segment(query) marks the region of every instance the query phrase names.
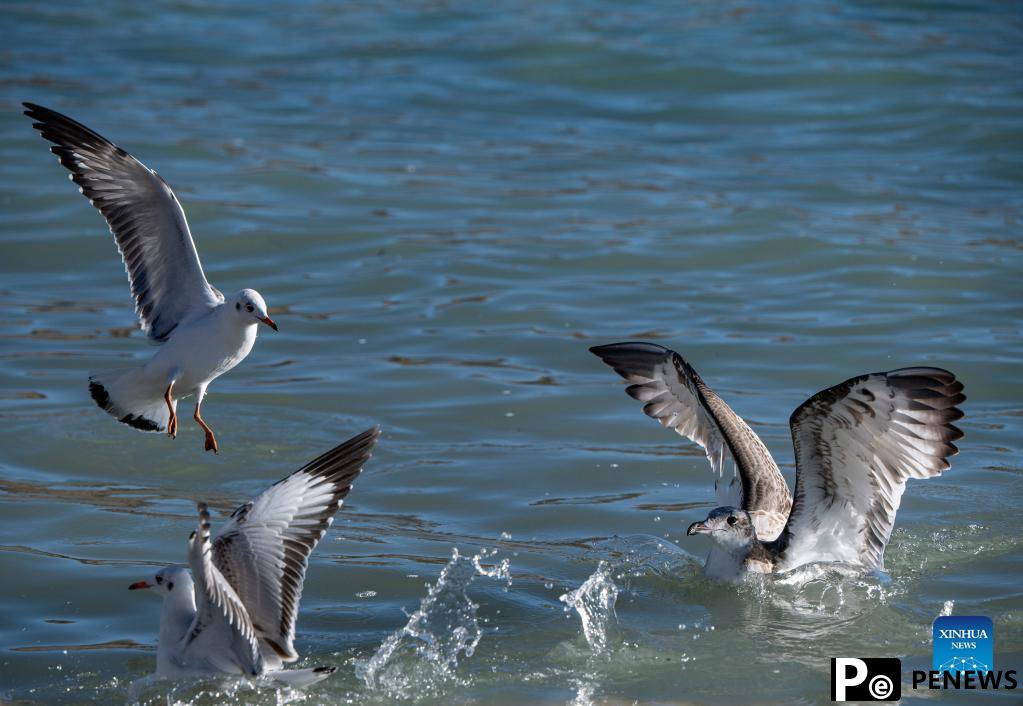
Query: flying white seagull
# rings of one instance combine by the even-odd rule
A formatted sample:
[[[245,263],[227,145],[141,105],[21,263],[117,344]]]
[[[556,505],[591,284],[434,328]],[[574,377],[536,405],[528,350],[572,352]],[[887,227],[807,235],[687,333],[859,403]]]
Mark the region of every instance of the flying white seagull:
[[[55,111],[27,102],[25,114],[34,120],[33,127],[56,146],[50,148],[84,194],[106,219],[126,266],[140,324],[153,343],[165,345],[143,366],[102,371],[91,376],[89,390],[96,404],[123,423],[146,432],[165,432],[175,438],[178,426],[176,410],[178,398],[194,393],[196,402],[193,418],[205,432],[205,450],[219,451],[215,435],[201,415],[201,405],[209,383],[241,362],[251,352],[260,321],[277,331],[277,324],[269,317],[264,299],[257,291],[245,288],[227,300],[205,277],[182,207],[170,187],[158,174],[115,145],[83,125]]]
[[[165,567],[150,578],[131,584],[130,589],[154,589],[163,599],[157,655],[156,676],[169,678],[225,674],[248,678],[264,677],[301,687],[319,681],[335,671],[334,666],[284,671],[283,664],[299,659],[294,647],[295,625],[309,555],[327,530],[379,438],[378,426],[350,439],[270,487],[254,499],[237,508],[211,542],[208,506],[199,503],[199,529],[191,533],[188,545],[189,569]]]
[[[939,368],[918,367],[861,375],[815,394],[792,413],[790,423],[796,459],[796,488],[794,502],[784,479],[765,445],[746,423],[702,381],[698,374],[678,353],[651,343],[618,343],[589,349],[631,384],[625,392],[646,404],[643,412],[703,447],[716,474],[717,506],[704,521],[690,525],[687,535],[706,534],[714,541],[704,569],[713,579],[734,580],[747,571],[768,573],[788,570],[810,562],[840,562],[869,570],[883,570],[883,558],[907,479],[936,477],[951,466],[947,459],[959,451],[952,442],[964,436],[952,423],[964,415],[956,406],[964,401],[963,386],[952,373]],[[734,460],[734,476],[727,484],[722,476],[726,458]]]

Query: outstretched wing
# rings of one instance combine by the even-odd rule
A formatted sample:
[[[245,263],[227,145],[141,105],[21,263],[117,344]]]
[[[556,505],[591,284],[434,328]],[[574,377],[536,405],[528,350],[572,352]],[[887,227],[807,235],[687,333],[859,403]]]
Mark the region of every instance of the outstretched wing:
[[[952,423],[964,415],[956,406],[966,399],[962,385],[951,372],[937,368],[919,367],[858,376],[814,395],[793,412],[790,422],[797,467],[796,493],[791,518],[779,540],[782,569],[813,561],[843,561],[874,569],[883,569],[883,557],[907,479],[934,477],[950,467],[947,458],[959,451],[952,442],[964,436]]]
[[[34,120],[33,127],[56,146],[51,148],[82,192],[106,219],[126,266],[141,327],[155,342],[164,342],[178,325],[205,312],[224,301],[223,295],[209,284],[204,274],[181,206],[168,184],[154,172],[123,150],[83,125],[53,110],[31,103],[24,103],[26,115]]]
[[[773,540],[783,528],[791,507],[791,497],[784,479],[766,446],[752,429],[716,394],[705,384],[693,368],[676,352],[655,344],[631,342],[592,347],[590,351],[599,357],[631,384],[626,389],[627,394],[644,403],[644,413],[703,447],[714,471],[721,477],[727,453],[734,460],[740,482],[731,488],[733,496],[720,495],[717,502],[746,509],[753,517],[759,538]],[[715,486],[724,490],[724,482]]]
[[[191,661],[203,660],[228,673],[237,671],[252,676],[263,673],[263,663],[256,633],[249,615],[239,596],[214,563],[210,538],[210,517],[205,502],[198,505],[199,527],[189,540],[189,563],[196,585],[197,613],[185,642],[185,650]]]
[[[294,649],[295,624],[309,555],[328,528],[379,438],[380,430],[375,427],[352,438],[280,481],[251,501],[237,508],[213,542],[213,559],[216,566],[234,589],[251,617],[255,631],[271,650],[263,653],[268,662],[294,661],[298,656]]]

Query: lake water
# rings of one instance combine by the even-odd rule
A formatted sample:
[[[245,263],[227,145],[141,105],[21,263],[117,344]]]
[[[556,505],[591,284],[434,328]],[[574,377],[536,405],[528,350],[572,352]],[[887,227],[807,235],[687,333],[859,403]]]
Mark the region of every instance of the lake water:
[[[5,3],[0,73],[0,702],[323,703],[416,700],[440,703],[826,703],[831,656],[899,656],[907,673],[931,664],[930,623],[942,611],[994,619],[999,669],[1023,667],[1023,377],[1020,321],[1023,290],[1023,17],[1014,3],[736,2],[412,3],[75,3]],[[887,556],[887,576],[845,577],[825,571],[735,587],[708,582],[693,563],[709,545],[683,532],[714,504],[710,473],[700,451],[647,419],[588,346],[629,339],[656,341],[680,351],[763,438],[793,482],[788,416],[809,394],[856,374],[918,364],[947,366],[967,385],[961,451],[944,477],[909,484]],[[266,296],[281,333],[265,332],[247,362],[214,384],[203,411],[222,444],[219,457],[203,453],[200,430],[185,418],[177,441],[132,431],[95,409],[85,388],[88,371],[141,360],[153,352],[136,327],[122,265],[101,218],[75,190],[19,110],[21,99],[43,103],[83,121],[161,172],[184,202],[209,278],[225,292],[254,285]],[[124,589],[159,565],[183,561],[199,498],[223,513],[329,447],[376,422],[385,428],[382,443],[311,563],[298,626],[299,666],[338,665],[338,673],[311,691],[129,684],[154,670],[159,603]],[[976,703],[977,692],[945,693],[943,703]],[[908,692],[905,703],[931,703],[929,694]]]

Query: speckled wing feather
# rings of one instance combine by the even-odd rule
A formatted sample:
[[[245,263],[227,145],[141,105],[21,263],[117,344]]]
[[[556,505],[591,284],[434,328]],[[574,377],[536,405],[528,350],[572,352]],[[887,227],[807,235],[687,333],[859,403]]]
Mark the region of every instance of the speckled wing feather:
[[[271,669],[276,663],[294,661],[298,656],[294,649],[295,624],[309,555],[328,528],[379,438],[379,428],[374,427],[350,439],[280,481],[251,501],[237,508],[213,541],[213,561],[237,593],[251,618],[256,633],[269,649],[262,650]]]
[[[723,471],[726,450],[735,461],[740,483],[730,489],[719,483],[719,504],[740,507],[751,513],[760,539],[773,540],[785,525],[791,506],[791,497],[786,483],[770,453],[756,433],[716,394],[702,380],[693,368],[675,351],[650,343],[631,342],[599,346],[589,349],[630,383],[625,392],[644,403],[644,413],[703,447],[713,469],[720,477]]]
[[[83,125],[53,110],[31,103],[25,103],[25,114],[34,120],[33,127],[56,146],[51,148],[82,192],[106,219],[124,261],[141,326],[154,342],[164,342],[180,324],[198,316],[224,301],[222,294],[209,284],[204,274],[181,206],[172,190],[162,178],[123,150]]]
[[[812,561],[843,561],[874,569],[883,569],[883,557],[907,479],[935,477],[951,466],[947,459],[959,451],[953,442],[964,435],[952,423],[964,415],[956,406],[965,400],[963,386],[952,373],[938,368],[918,367],[858,376],[814,395],[793,412],[790,422],[797,467],[796,493],[791,518],[779,541],[780,569],[789,568]]]
[[[210,539],[210,517],[205,503],[198,504],[199,528],[189,539],[189,563],[196,585],[196,615],[184,645],[186,657],[192,661],[205,660],[212,663],[217,669],[230,673],[236,671],[252,676],[261,674],[264,668],[256,633],[248,613],[240,597],[214,564]]]

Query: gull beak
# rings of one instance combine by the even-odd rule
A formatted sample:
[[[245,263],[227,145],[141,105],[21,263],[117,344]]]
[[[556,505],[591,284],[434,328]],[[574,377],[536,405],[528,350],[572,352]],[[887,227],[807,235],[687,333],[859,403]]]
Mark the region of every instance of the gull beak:
[[[129,590],[148,589],[154,587],[146,581],[139,581],[134,583],[129,586]]]
[[[268,316],[264,317],[260,317],[260,320],[271,328],[275,331],[279,331],[277,324]]]
[[[704,522],[697,522],[690,525],[687,531],[687,536],[691,536],[696,534],[705,533],[709,532],[710,530]]]

